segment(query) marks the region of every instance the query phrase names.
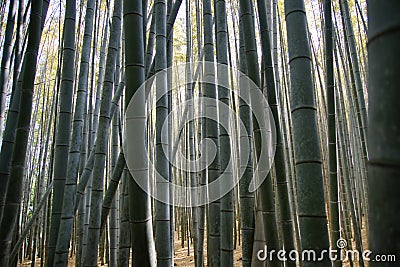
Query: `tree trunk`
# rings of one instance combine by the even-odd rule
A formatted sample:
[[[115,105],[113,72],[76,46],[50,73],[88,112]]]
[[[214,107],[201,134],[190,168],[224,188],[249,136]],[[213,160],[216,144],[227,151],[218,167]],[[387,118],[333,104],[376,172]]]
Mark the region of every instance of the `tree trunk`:
[[[127,174],[127,180],[129,191],[129,218],[131,230],[131,245],[134,249],[132,255],[132,264],[136,266],[155,266],[156,262],[155,247],[153,237],[152,217],[150,207],[150,197],[148,194],[148,190],[144,191],[131,176],[147,177],[148,167],[146,153],[143,144],[145,138],[144,132],[139,135],[143,139],[137,138],[128,144],[135,148],[136,160]],[[124,17],[125,47],[127,47],[125,54],[126,89],[125,102],[125,107],[127,107],[135,93],[140,93],[136,97],[140,97],[141,102],[136,107],[142,116],[138,118],[125,118],[126,122],[130,122],[125,127],[133,127],[137,128],[144,127],[145,123],[144,119],[146,108],[144,90],[137,92],[139,87],[145,80],[144,65],[143,19],[142,8],[142,1],[136,1],[124,0]],[[145,186],[149,186],[148,182]],[[126,155],[127,158],[131,155]]]
[[[45,17],[46,13],[42,14],[42,9],[43,1],[39,0],[32,3],[31,13],[30,18],[27,49],[25,54],[22,74],[21,95],[21,104],[17,124],[15,141],[11,160],[10,179],[7,190],[3,215],[0,225],[0,266],[8,266],[13,235],[16,227],[23,189],[23,181],[25,174],[26,155],[30,128],[30,123],[32,111],[32,105],[38,53],[41,36],[41,28],[42,16]]]
[[[382,1],[371,0],[368,4],[369,24],[368,43],[369,65],[369,112],[370,124],[368,128],[368,144],[370,159],[368,167],[369,207],[369,226],[370,232],[369,237],[370,245],[369,249],[376,255],[380,253],[386,254],[395,254],[400,248],[400,229],[394,226],[400,224],[399,203],[397,189],[399,185],[400,169],[400,123],[399,119],[400,109],[397,101],[400,97],[399,78],[400,65],[398,60],[400,56],[398,48],[400,44],[400,34],[398,30],[400,23],[400,18],[397,14],[400,7],[400,3],[394,0]],[[371,262],[371,266],[390,266],[394,263],[387,262],[385,263]]]
[[[329,245],[323,183],[322,163],[316,117],[316,107],[313,89],[314,87],[312,78],[311,61],[311,56],[306,23],[306,15],[303,0],[293,0],[289,1],[285,1],[285,7],[288,47],[289,56],[291,85],[290,89],[291,95],[291,107],[293,130],[294,160],[295,161],[297,185],[298,209],[301,248],[302,250],[313,249],[318,253],[330,246]],[[327,266],[330,259],[326,258],[322,261],[318,262],[311,262],[307,261],[303,262],[303,266]]]

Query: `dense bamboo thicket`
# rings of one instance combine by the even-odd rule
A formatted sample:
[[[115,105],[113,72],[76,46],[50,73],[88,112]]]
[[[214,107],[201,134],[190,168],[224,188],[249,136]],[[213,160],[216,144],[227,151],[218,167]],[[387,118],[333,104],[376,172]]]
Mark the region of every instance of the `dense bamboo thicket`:
[[[0,0],[0,132],[0,266],[167,266],[225,267],[242,266],[397,266],[400,259],[400,201],[396,191],[400,185],[400,93],[400,32],[400,3],[395,0],[237,0]]]

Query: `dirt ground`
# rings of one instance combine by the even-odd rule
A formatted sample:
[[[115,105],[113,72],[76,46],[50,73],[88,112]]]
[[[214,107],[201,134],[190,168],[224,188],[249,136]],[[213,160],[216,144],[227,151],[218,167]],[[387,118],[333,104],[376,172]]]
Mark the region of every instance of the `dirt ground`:
[[[188,250],[186,241],[183,249],[181,246],[181,241],[176,234],[175,239],[174,265],[180,267],[185,267],[194,266],[194,254],[192,245],[190,246],[189,257],[188,254]],[[242,265],[241,256],[242,252],[241,251],[241,246],[237,246],[236,250],[234,252],[234,260],[235,262],[233,266],[238,267]],[[17,266],[24,267],[31,266],[31,260],[27,260]],[[75,261],[74,257],[69,260],[68,267],[73,267]],[[35,266],[40,266],[40,258],[37,258]],[[207,262],[207,247],[205,247],[205,262]],[[101,266],[100,261],[98,266],[108,267],[108,264],[102,265]]]
[[[185,246],[183,249],[181,246],[181,241],[177,239],[179,238],[175,235],[175,245],[174,262],[175,266],[194,266],[194,259],[193,246],[190,246],[190,254],[188,257],[188,250],[186,242],[185,241]],[[242,266],[242,261],[241,254],[242,256],[241,246],[239,245],[234,251],[234,266],[237,267]],[[205,255],[205,264],[207,261],[207,249],[206,245],[204,249]]]
[[[180,267],[188,267],[194,266],[194,258],[193,245],[190,246],[189,255],[188,254],[188,250],[186,241],[185,245],[182,249],[181,240],[179,240],[177,235],[175,235],[175,244],[174,261],[174,265]],[[242,266],[242,261],[241,254],[242,254],[240,245],[239,244],[234,252],[234,266],[237,267]],[[363,224],[362,235],[364,249],[368,249],[367,240],[366,229],[365,224]],[[31,266],[31,261],[28,260],[18,266],[23,267]],[[73,267],[75,259],[71,258],[69,261],[68,267]],[[204,249],[205,255],[205,264],[207,261],[207,249],[206,245]],[[343,267],[350,267],[350,262],[343,262]],[[40,258],[37,258],[35,266],[40,266]],[[354,249],[355,246],[354,239],[351,245]],[[354,267],[358,267],[358,263],[354,263]],[[370,264],[366,263],[366,267]],[[100,261],[98,266],[101,266]],[[106,264],[102,266],[109,266]]]

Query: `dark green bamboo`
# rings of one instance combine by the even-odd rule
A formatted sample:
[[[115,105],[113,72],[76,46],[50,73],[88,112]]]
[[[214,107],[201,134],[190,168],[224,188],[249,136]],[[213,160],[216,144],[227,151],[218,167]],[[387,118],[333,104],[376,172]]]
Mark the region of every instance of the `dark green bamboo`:
[[[280,216],[283,238],[283,242],[279,245],[285,247],[286,251],[290,251],[295,249],[294,241],[293,222],[292,214],[290,205],[289,186],[287,177],[286,162],[284,151],[283,136],[281,125],[281,119],[279,115],[278,97],[277,86],[275,82],[273,62],[271,52],[271,39],[268,30],[270,28],[267,14],[265,0],[257,0],[257,8],[260,22],[262,54],[264,64],[263,69],[268,99],[268,103],[271,109],[276,128],[276,137],[277,143],[274,163],[276,176],[276,191],[279,202]],[[289,266],[295,266],[296,262],[289,259],[286,263]],[[272,231],[278,231],[275,227]],[[279,265],[279,261],[275,264]]]
[[[111,208],[109,219],[109,259],[108,263],[110,267],[117,267],[117,245],[119,241],[118,230],[118,216],[119,214],[118,203],[120,200],[119,195],[114,193],[115,197],[111,197],[110,210]],[[119,138],[120,136],[120,114],[118,109],[112,118],[111,141],[110,145],[111,145],[110,169],[108,172],[108,181],[106,195],[113,181],[113,174],[116,170],[116,166],[118,162],[118,158],[120,147],[119,148],[120,142]],[[120,78],[120,65],[121,67],[120,53],[118,53],[116,61],[115,81],[114,86],[114,94],[116,90],[117,91]],[[116,183],[116,188],[118,188],[119,183],[122,176],[123,168],[121,168],[121,173],[120,173]],[[106,199],[104,198],[103,200],[101,217],[103,215],[103,211],[104,203]],[[119,50],[120,52],[122,48],[120,44]],[[122,161],[125,163],[125,160]]]
[[[60,230],[58,234],[56,250],[56,256],[55,261],[58,266],[66,266],[68,262],[68,255],[70,239],[74,216],[74,208],[77,179],[80,160],[84,117],[84,110],[86,110],[86,101],[87,97],[88,81],[90,54],[90,47],[92,40],[95,0],[91,0],[87,2],[85,21],[84,37],[82,47],[82,52],[80,64],[79,81],[77,91],[71,139],[71,143],[68,160],[68,167],[64,191],[62,211],[60,222]]]
[[[228,74],[228,42],[227,23],[226,4],[225,0],[215,0],[216,33],[216,56],[218,65],[217,68],[217,82],[221,85],[217,87],[218,91],[218,100],[219,110],[218,114],[219,126],[219,137],[220,145],[219,149],[220,171],[220,185],[221,189],[225,188],[234,188],[234,179],[232,169],[232,154],[231,149],[230,114],[232,113],[222,106],[230,107],[230,90],[222,85],[229,84]],[[233,204],[233,189],[221,197],[220,213],[221,241],[220,245],[221,247],[220,262],[221,266],[225,266],[229,267],[234,265],[233,252],[234,247],[233,238],[233,225],[234,221]]]
[[[208,260],[209,266],[220,266],[221,255],[220,248],[221,244],[220,229],[220,199],[210,202],[208,208],[208,219],[207,223],[208,235]],[[211,1],[209,0],[203,1],[204,53],[204,58],[206,62],[214,62],[214,52],[213,29],[213,20],[211,10]],[[213,141],[217,149],[215,157],[212,160],[208,167],[208,183],[215,181],[220,175],[219,149],[218,130],[218,126],[214,120],[206,119],[205,125],[206,129],[206,134],[205,138],[208,138]],[[216,88],[215,83],[212,84],[208,83],[203,85],[204,91],[204,96],[211,99],[204,108],[207,115],[215,118],[218,114],[216,103],[212,102],[216,97]],[[207,66],[204,71],[204,75],[208,80],[212,81],[215,77],[214,69]]]
[[[64,191],[68,167],[67,162],[69,152],[72,111],[72,101],[74,93],[74,78],[75,38],[76,3],[76,0],[68,0],[66,3],[63,38],[63,63],[61,73],[61,84],[59,100],[59,110],[57,120],[57,124],[55,144],[53,200],[52,205],[52,216],[50,229],[49,244],[47,257],[48,265],[53,266],[61,216]]]
[[[95,146],[95,155],[93,169],[93,179],[90,212],[90,216],[88,232],[88,240],[86,250],[84,257],[84,266],[97,266],[98,256],[98,247],[100,240],[100,223],[102,202],[103,198],[104,182],[104,173],[106,160],[107,148],[111,118],[112,92],[113,94],[114,77],[116,65],[117,54],[119,50],[119,45],[121,38],[121,28],[122,0],[116,0],[114,3],[114,7],[111,25],[110,28],[110,37],[108,47],[102,91],[100,109],[99,121]]]
[[[257,190],[257,207],[253,254],[255,255],[267,245],[271,249],[278,249],[278,244],[274,198],[271,175],[269,174]],[[254,9],[251,1],[240,0],[240,14],[244,32],[251,35],[244,40],[248,74],[249,77],[260,90],[262,83],[260,77],[260,68],[258,63],[258,59],[255,36],[254,21]],[[264,135],[266,130],[264,122],[253,120],[253,128],[255,155],[255,161],[259,162],[261,154],[261,139]],[[256,256],[253,257],[252,265],[258,265],[262,266],[268,262],[268,264],[281,264],[277,261],[272,261],[268,256],[265,262],[260,262]],[[254,98],[254,94],[250,92],[252,108],[256,110],[262,110],[260,99]],[[262,172],[267,170],[258,170],[257,176],[267,174]],[[265,30],[268,35],[268,29],[266,27]],[[257,177],[261,179],[265,177]],[[263,25],[267,25],[265,22]]]
[[[15,20],[17,1],[13,0],[9,0],[9,7],[5,32],[3,44],[3,51],[1,63],[0,74],[0,128],[2,131],[4,120],[5,108],[6,100],[8,79],[10,71],[11,65],[11,61],[12,43],[13,35]],[[0,192],[3,196],[3,189]],[[14,52],[19,54],[19,51]],[[18,7],[21,9],[23,7]]]
[[[28,28],[28,42],[25,54],[22,74],[21,95],[21,104],[17,124],[15,141],[11,161],[10,177],[7,190],[3,215],[0,225],[0,266],[8,266],[11,249],[11,244],[14,232],[16,228],[18,216],[18,211],[20,207],[23,188],[23,181],[25,174],[25,169],[27,149],[31,118],[35,76],[36,76],[37,59],[41,35],[41,29],[42,15],[45,17],[46,13],[42,14],[43,1],[39,0],[32,3],[29,27]]]
[[[242,251],[242,261],[243,267],[250,267],[252,258],[254,237],[255,220],[254,205],[255,202],[254,197],[254,192],[250,192],[249,189],[250,184],[253,177],[253,148],[249,152],[249,158],[247,164],[239,167],[244,169],[243,175],[239,181],[241,216]],[[245,132],[240,131],[240,144],[241,144],[247,141],[250,145],[252,142],[252,116],[250,106],[242,99],[246,97],[250,99],[249,89],[247,91],[248,85],[243,78],[239,80],[242,82],[239,86],[239,91],[242,98],[239,99],[239,110],[240,118],[245,127]],[[239,51],[239,67],[242,74],[247,74],[247,66],[245,53],[243,25],[242,24],[242,19],[239,22],[239,40],[240,44]]]
[[[89,154],[83,171],[80,177],[80,180],[77,186],[76,194],[77,194],[75,205],[75,212],[76,212],[78,208],[84,194],[86,186],[87,186],[93,170],[94,162],[95,150],[95,146],[93,146]],[[125,75],[123,75],[121,82],[120,82],[117,90],[115,93],[111,103],[110,113],[110,117],[112,117],[116,111],[117,106],[118,108],[118,103],[122,93],[125,88]]]
[[[166,154],[168,150],[168,129],[162,129],[169,126],[166,122],[168,113],[167,76],[165,70],[167,66],[167,41],[166,37],[167,33],[167,13],[166,15],[167,8],[165,0],[156,0],[154,9],[156,22],[156,43],[155,70],[158,74],[156,78],[156,117],[155,128],[156,140],[155,147],[156,151],[155,160],[155,170],[157,174],[155,179],[157,196],[162,199],[169,200],[169,163]],[[170,213],[169,205],[160,201],[156,201],[155,209],[156,231],[156,236],[157,266],[161,266],[169,267],[172,262],[172,244],[170,244]]]
[[[122,181],[120,193],[120,203],[119,232],[120,237],[119,239],[117,256],[118,254],[117,264],[118,266],[125,267],[129,266],[130,250],[130,244],[131,240],[130,237],[129,220],[128,201],[128,197],[127,174],[127,168],[125,168],[124,172],[121,179]]]
[[[399,80],[400,65],[399,64],[400,52],[398,48],[400,44],[400,17],[397,12],[400,8],[400,2],[393,0],[382,1],[370,0],[368,4],[369,24],[368,41],[369,69],[369,113],[368,146],[370,158],[368,165],[369,210],[369,248],[375,255],[379,253],[398,255],[400,248],[400,230],[398,226],[400,222],[400,214],[398,210],[400,206],[397,188],[400,186],[400,122],[399,118],[400,110],[398,99],[400,99]],[[393,266],[394,262],[371,262],[369,266]]]
[[[337,159],[337,149],[336,126],[336,119],[335,86],[334,78],[333,57],[333,45],[332,22],[332,0],[325,0],[324,5],[325,29],[325,63],[326,71],[325,75],[326,79],[326,88],[328,107],[328,141],[329,163],[329,219],[330,233],[331,247],[336,249],[336,245],[340,237],[339,205],[338,204],[338,182]],[[341,260],[337,259],[331,263],[334,267],[338,267],[342,265]]]
[[[129,190],[129,196],[127,200],[129,203],[129,218],[131,230],[131,244],[134,249],[132,255],[132,264],[136,266],[155,266],[156,262],[155,247],[153,237],[152,217],[150,207],[150,198],[147,192],[143,191],[132,177],[137,172],[145,177],[147,176],[143,172],[147,173],[148,169],[146,153],[143,148],[143,140],[132,140],[131,146],[138,147],[135,151],[140,157],[140,162],[134,162],[134,169],[129,172],[126,177]],[[125,58],[126,87],[125,94],[125,106],[127,106],[135,93],[145,80],[144,65],[143,23],[142,5],[142,1],[136,1],[124,0],[124,22],[125,44],[126,49]],[[143,89],[137,97],[141,97],[142,101],[142,106],[136,107],[140,112],[143,117],[137,119],[138,126],[144,125],[143,119],[146,107],[145,102],[145,97]],[[135,121],[130,120],[129,123],[135,123]]]
[[[360,68],[359,63],[359,58],[355,38],[351,17],[350,13],[348,0],[340,0],[341,9],[343,17],[345,24],[344,26],[346,31],[345,33],[347,36],[351,60],[353,67],[353,71],[355,79],[355,83],[357,98],[358,99],[357,104],[359,108],[361,114],[362,128],[361,128],[365,136],[368,127],[367,114],[366,103],[364,94],[364,90],[361,78]]]
[[[312,78],[311,61],[311,55],[306,23],[306,14],[303,0],[287,0],[285,3],[285,11],[290,69],[290,79],[291,107],[293,131],[294,158],[296,170],[299,226],[301,241],[301,250],[314,249],[317,253],[329,247],[329,242],[325,204],[321,154],[319,137],[317,128],[315,96],[313,90],[314,87]],[[322,261],[317,262],[307,261],[303,261],[303,266],[327,266],[329,259],[327,258]]]
[[[105,223],[111,209],[112,203],[116,193],[123,171],[125,167],[125,159],[123,153],[120,153],[117,158],[110,182],[109,181],[108,187],[106,191],[102,205],[101,220],[101,229],[104,230]]]
[[[0,220],[1,220],[3,212],[5,201],[6,191],[9,177],[10,173],[10,166],[13,148],[15,140],[15,135],[17,124],[18,117],[20,106],[20,100],[22,81],[23,77],[18,70],[20,62],[20,57],[21,51],[18,52],[15,57],[13,78],[13,87],[8,111],[6,120],[5,129],[3,135],[0,157],[0,181],[4,186],[0,187]],[[47,14],[48,7],[49,5],[49,1],[44,1],[42,9],[42,14]],[[41,31],[43,30],[43,26],[44,22],[42,20],[41,25]],[[22,33],[18,32],[18,39],[21,37]],[[22,62],[22,71],[26,63]],[[15,43],[18,44],[15,49],[19,50],[19,43]],[[18,25],[19,28],[22,28],[22,25]],[[22,24],[21,20],[18,24]],[[18,30],[22,31],[21,29]]]
[[[176,0],[173,5],[169,14],[167,22],[166,37],[169,40],[172,35],[173,31],[173,26],[176,20],[180,6],[181,6],[182,0]],[[155,69],[155,57],[147,69],[147,63],[149,62],[146,62],[146,70],[145,75],[146,73],[146,78],[149,79],[152,75],[156,74],[154,73]]]
[[[192,49],[191,8],[190,1],[186,0],[185,2],[186,8],[185,27],[186,25],[186,63],[185,74],[187,98],[186,97],[188,109],[189,118],[193,118],[195,106],[194,105],[194,87],[192,83],[193,76],[192,69]],[[190,119],[187,131],[188,153],[187,173],[189,179],[190,187],[198,186],[197,179],[197,174],[195,171],[195,164],[191,163],[196,160],[195,141],[196,135],[194,121]],[[198,239],[199,235],[198,213],[199,209],[197,206],[192,206],[191,210],[192,216],[192,230],[191,235],[193,240],[194,260],[197,266],[199,263],[199,247],[198,249],[199,241]],[[199,191],[197,190],[191,190],[190,195],[190,203],[197,203]]]

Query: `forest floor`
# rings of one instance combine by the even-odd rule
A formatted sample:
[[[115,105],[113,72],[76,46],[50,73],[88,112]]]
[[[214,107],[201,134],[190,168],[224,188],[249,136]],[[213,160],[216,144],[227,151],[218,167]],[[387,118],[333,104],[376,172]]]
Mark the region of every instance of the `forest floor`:
[[[185,241],[183,249],[181,245],[181,240],[179,239],[177,233],[175,236],[175,243],[174,264],[175,266],[184,267],[189,267],[194,266],[194,252],[192,243],[190,246],[189,254],[188,256],[188,251],[187,242]],[[242,256],[241,245],[238,245],[234,252],[234,266],[237,267],[242,266]],[[18,264],[18,267],[26,267],[31,266],[31,260],[25,260],[22,264]],[[75,261],[74,255],[69,261],[68,267],[72,267],[76,265],[74,263]],[[205,263],[207,260],[207,247],[205,241],[204,253],[205,251]],[[40,258],[37,258],[35,266],[40,266]],[[98,266],[108,267],[108,264],[101,265],[100,260]]]
[[[188,251],[187,242],[185,241],[184,247],[183,249],[181,245],[181,241],[180,238],[179,240],[177,235],[175,235],[175,245],[174,262],[175,266],[194,266],[194,253],[192,244],[190,247],[189,257],[188,255]],[[242,254],[241,245],[238,245],[234,251],[234,266],[237,267],[242,266]],[[205,257],[204,262],[207,262],[207,246],[205,241],[204,254]]]
[[[182,247],[181,241],[176,233],[175,240],[174,265],[180,267],[189,267],[194,266],[194,253],[192,244],[190,245],[190,249],[188,252],[187,241],[184,242],[184,247]],[[237,267],[242,266],[242,256],[241,245],[238,245],[234,251],[234,266]],[[362,235],[362,239],[364,250],[368,249],[367,237],[365,224],[363,222]],[[18,267],[24,267],[31,266],[31,260],[24,260],[23,264],[19,264]],[[74,255],[69,261],[68,267],[72,267],[76,265],[73,263],[75,262]],[[207,243],[205,239],[205,248],[204,246],[205,257],[204,261],[207,262]],[[347,261],[342,263],[344,267],[351,267],[350,262]],[[37,258],[35,266],[40,266],[40,258]],[[108,267],[108,264],[101,265],[100,260],[98,266],[103,266]],[[352,245],[351,243],[352,248],[355,248],[355,244],[353,239]],[[354,263],[354,267],[358,267],[359,265],[358,263]],[[366,261],[365,267],[370,266]]]

